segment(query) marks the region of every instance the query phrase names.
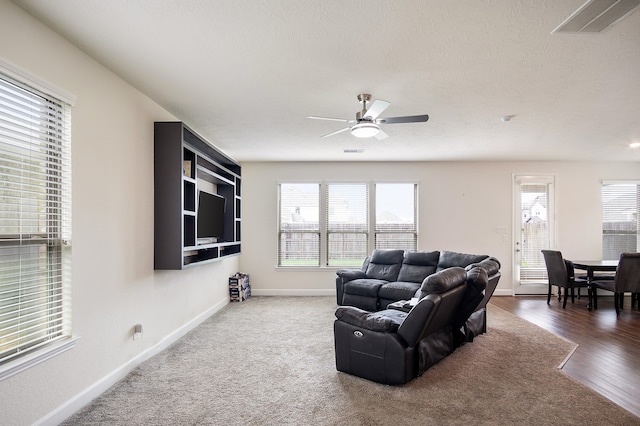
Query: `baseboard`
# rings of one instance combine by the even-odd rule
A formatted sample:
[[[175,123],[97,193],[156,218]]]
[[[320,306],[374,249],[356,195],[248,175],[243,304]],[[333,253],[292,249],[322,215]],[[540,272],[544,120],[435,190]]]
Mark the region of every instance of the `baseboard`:
[[[251,295],[256,296],[279,296],[283,297],[290,296],[331,296],[335,297],[336,293],[335,289],[257,289],[251,288]]]
[[[35,423],[35,425],[52,426],[58,425],[99,396],[116,383],[124,378],[140,364],[145,361],[164,350],[184,336],[211,316],[220,310],[229,303],[228,299],[221,301],[165,337],[155,345],[147,349],[89,387]]]
[[[496,289],[492,297],[495,296],[513,296],[513,290],[511,289]]]

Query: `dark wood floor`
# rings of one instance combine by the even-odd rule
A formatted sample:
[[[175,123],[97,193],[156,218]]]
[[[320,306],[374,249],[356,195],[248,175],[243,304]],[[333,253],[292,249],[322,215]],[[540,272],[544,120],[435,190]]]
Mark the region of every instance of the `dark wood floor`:
[[[616,318],[612,297],[598,297],[598,309],[594,311],[587,311],[587,296],[577,299],[573,305],[569,299],[566,309],[562,309],[561,303],[554,297],[547,306],[546,296],[503,296],[491,298],[491,303],[579,345],[576,350],[563,367],[563,371],[578,381],[593,389],[634,414],[640,417],[640,311],[637,306],[631,310],[630,296],[625,297],[623,309],[620,316]]]

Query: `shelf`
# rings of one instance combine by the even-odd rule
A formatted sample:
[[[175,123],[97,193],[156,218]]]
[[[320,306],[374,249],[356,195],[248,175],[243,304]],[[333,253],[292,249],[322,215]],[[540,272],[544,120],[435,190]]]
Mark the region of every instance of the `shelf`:
[[[198,135],[181,122],[156,122],[154,128],[154,269],[181,269],[222,259],[228,256],[240,254],[240,200],[241,166]],[[197,245],[198,193],[202,190],[209,192],[214,192],[225,199],[226,208],[224,216],[224,236],[215,243]]]
[[[204,247],[200,246],[193,248],[189,248],[189,250],[185,252],[185,258],[184,265],[187,266],[218,260],[227,256],[240,254],[240,243],[229,243],[227,244],[216,244]]]
[[[186,180],[188,179],[183,179],[183,209],[187,211],[191,211],[195,213],[196,209],[196,183]]]
[[[199,165],[197,167],[197,177],[211,183],[215,184],[219,184],[234,185],[234,181],[232,179],[228,179],[224,177],[217,173],[207,169],[203,166]]]

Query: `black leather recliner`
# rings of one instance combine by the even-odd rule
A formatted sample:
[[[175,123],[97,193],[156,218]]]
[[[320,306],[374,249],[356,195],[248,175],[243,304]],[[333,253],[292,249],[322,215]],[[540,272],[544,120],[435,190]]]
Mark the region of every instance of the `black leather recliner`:
[[[371,312],[352,306],[338,307],[334,324],[336,367],[340,371],[385,384],[396,385],[408,382],[453,352],[458,345],[464,343],[464,339],[459,337],[469,316],[477,307],[487,283],[487,272],[481,268],[473,268],[468,272],[462,267],[452,267],[431,275],[425,279],[420,289],[418,302],[407,312],[395,309],[388,309],[376,312]]]

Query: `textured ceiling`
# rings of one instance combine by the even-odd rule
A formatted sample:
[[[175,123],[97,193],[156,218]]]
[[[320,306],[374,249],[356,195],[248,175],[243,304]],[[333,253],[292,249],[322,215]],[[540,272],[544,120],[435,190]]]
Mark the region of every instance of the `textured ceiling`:
[[[640,14],[639,10],[600,34],[550,34],[559,25],[583,4],[583,0],[453,0],[322,0],[105,0],[14,0],[20,5],[174,114],[238,161],[451,160],[602,160],[640,161],[640,149],[630,150],[628,143],[640,140]],[[430,114],[428,123],[390,124],[383,127],[389,139],[357,139],[347,132],[323,140],[319,137],[344,127],[343,123],[305,119],[310,115],[353,119],[360,106],[355,96],[364,92],[392,103],[382,116]],[[343,149],[364,149],[363,154],[344,153]],[[515,115],[511,122],[500,121],[504,115]]]

